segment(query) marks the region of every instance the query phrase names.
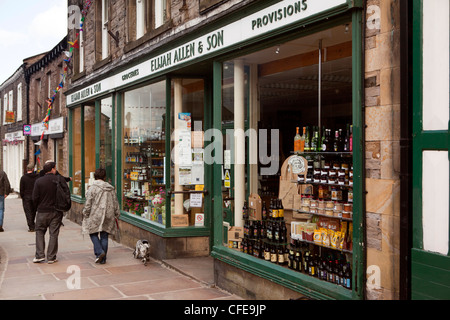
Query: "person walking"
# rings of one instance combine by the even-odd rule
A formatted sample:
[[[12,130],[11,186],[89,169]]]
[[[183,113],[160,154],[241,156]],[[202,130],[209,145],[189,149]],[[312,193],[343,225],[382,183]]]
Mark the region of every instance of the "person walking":
[[[65,192],[70,195],[70,192],[66,182],[62,176],[56,174],[56,162],[50,162],[45,164],[43,169],[46,174],[36,180],[32,196],[34,205],[37,210],[35,227],[36,237],[36,251],[34,260],[32,262],[37,263],[45,261],[45,234],[48,228],[49,232],[49,241],[47,251],[47,262],[50,264],[57,261],[58,243],[58,238],[64,212],[56,210],[55,204],[56,192],[56,182],[59,180]]]
[[[117,231],[116,219],[119,217],[120,213],[119,205],[115,191],[115,189],[112,185],[105,181],[106,175],[106,169],[100,168],[95,171],[94,176],[95,180],[86,193],[86,201],[82,213],[83,217],[82,226],[82,234],[89,234],[94,247],[95,263],[105,264],[108,248],[108,239],[109,235]]]
[[[0,232],[4,232],[3,225],[4,218],[5,204],[5,199],[9,194],[11,192],[11,188],[9,180],[6,173],[2,170],[0,170]]]
[[[27,167],[27,172],[21,177],[20,182],[20,195],[22,199],[22,203],[25,214],[28,227],[30,232],[35,232],[35,225],[36,209],[33,203],[32,194],[33,196],[33,189],[36,181],[38,177],[38,174],[34,172],[34,167],[31,163]]]

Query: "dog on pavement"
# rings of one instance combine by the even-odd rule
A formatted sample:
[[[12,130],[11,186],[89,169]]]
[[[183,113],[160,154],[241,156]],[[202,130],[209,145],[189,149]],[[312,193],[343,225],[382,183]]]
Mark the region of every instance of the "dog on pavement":
[[[150,254],[150,244],[147,240],[143,239],[137,241],[135,251],[134,249],[133,255],[135,259],[141,259],[141,260],[144,264],[146,267],[148,260],[149,262]]]

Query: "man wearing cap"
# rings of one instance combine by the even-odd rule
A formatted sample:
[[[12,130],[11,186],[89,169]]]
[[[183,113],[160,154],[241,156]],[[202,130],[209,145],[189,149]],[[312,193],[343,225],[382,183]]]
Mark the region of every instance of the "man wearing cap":
[[[56,162],[49,162],[45,164],[43,169],[45,173],[44,175],[36,180],[32,196],[34,205],[37,209],[35,230],[36,234],[36,253],[33,262],[37,263],[45,261],[45,239],[44,239],[47,228],[49,231],[49,241],[47,251],[47,262],[50,264],[57,261],[58,241],[59,232],[63,216],[63,212],[55,210],[56,181],[62,181],[61,185],[69,192],[67,184],[61,175],[56,175]]]

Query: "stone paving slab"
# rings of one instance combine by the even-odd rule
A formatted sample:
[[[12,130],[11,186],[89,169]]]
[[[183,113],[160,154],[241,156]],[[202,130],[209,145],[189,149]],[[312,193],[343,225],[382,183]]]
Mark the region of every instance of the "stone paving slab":
[[[60,227],[58,261],[53,264],[32,262],[35,251],[35,233],[28,232],[21,199],[9,196],[5,202],[4,232],[0,232],[0,300],[194,300],[211,300],[242,299],[213,286],[212,259],[176,259],[165,261],[152,260],[145,266],[132,255],[133,249],[110,240],[106,264],[96,264],[92,244],[88,236],[81,236],[81,226],[63,218],[64,226]]]

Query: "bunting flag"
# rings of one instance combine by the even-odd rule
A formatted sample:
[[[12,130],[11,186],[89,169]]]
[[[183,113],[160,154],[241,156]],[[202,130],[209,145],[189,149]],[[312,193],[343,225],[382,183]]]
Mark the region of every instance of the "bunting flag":
[[[53,103],[58,92],[63,88],[66,78],[67,74],[73,55],[73,49],[79,49],[79,33],[76,33],[75,41],[71,42],[68,41],[69,47],[69,51],[65,51],[64,53],[66,57],[63,62],[67,62],[63,69],[64,73],[61,74],[61,80],[57,86],[53,91],[52,97],[47,97],[47,111],[45,116],[42,122],[45,128],[42,132],[39,143],[43,140],[46,130],[48,130],[48,124],[50,119]],[[81,14],[80,31],[83,31],[83,24],[89,10],[92,4],[92,0],[85,0]],[[37,156],[42,153],[40,149],[34,154]],[[37,157],[38,164],[40,162],[39,157]],[[39,103],[38,101],[38,106],[42,107]]]

